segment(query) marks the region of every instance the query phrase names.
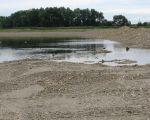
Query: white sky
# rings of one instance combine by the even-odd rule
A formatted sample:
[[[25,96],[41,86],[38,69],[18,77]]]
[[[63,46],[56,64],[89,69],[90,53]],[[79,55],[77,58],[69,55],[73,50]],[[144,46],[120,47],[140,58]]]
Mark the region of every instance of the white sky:
[[[104,13],[105,17],[110,20],[111,20],[114,15],[121,14],[125,15],[126,17],[134,23],[140,21],[146,21],[150,22],[150,0],[0,0],[0,16],[7,16],[16,11],[20,10],[31,9],[29,8],[52,7],[56,6],[58,7],[62,6],[66,7],[70,7],[71,9],[78,8],[93,8]]]

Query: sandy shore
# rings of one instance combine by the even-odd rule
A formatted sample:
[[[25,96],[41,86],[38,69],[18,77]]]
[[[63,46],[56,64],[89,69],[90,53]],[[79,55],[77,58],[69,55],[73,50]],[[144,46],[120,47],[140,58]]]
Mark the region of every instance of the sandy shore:
[[[23,60],[21,61],[16,61],[12,62],[0,63],[0,119],[5,120],[146,120],[150,119],[150,65],[140,66],[107,67],[100,64],[88,65],[83,64],[63,63],[59,63],[46,60]],[[59,37],[71,37],[96,38],[109,39],[118,41],[122,43],[126,46],[135,47],[150,48],[150,29],[137,29],[121,28],[119,29],[115,29],[93,30],[89,30],[82,32],[70,32],[30,33],[12,33],[14,32],[6,33],[4,32],[0,34],[1,37],[27,37],[31,37],[43,36],[52,37],[57,35]]]
[[[124,44],[126,46],[133,47],[146,48],[150,48],[150,29],[142,28],[137,28],[139,29],[124,27],[123,28],[113,29],[91,29],[79,30],[69,30],[61,31],[61,33],[58,29],[58,32],[52,31],[54,32],[0,32],[0,37],[6,38],[21,37],[48,37],[57,38],[55,37],[62,38],[62,37],[69,38],[94,38],[103,39],[107,39],[120,42]]]
[[[0,64],[0,119],[15,120],[50,120],[54,119],[65,120],[128,120],[147,120],[150,116],[150,65],[143,66],[121,67],[109,67],[103,66],[99,64],[91,65],[78,64],[66,63],[59,63],[47,61],[33,60],[25,60],[23,61],[19,61]]]

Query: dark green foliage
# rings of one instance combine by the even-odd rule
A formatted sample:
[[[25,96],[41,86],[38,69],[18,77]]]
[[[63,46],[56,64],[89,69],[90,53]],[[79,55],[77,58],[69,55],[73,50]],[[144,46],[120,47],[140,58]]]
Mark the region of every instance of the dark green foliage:
[[[105,19],[104,18],[103,23],[102,25],[105,26],[113,26],[113,21],[109,21]]]
[[[79,26],[119,26],[130,25],[130,22],[123,16],[122,15],[114,16],[114,20],[112,21],[105,20],[102,12],[99,12],[93,9],[80,9],[78,8],[74,10],[72,10],[69,8],[60,7],[60,8],[55,7],[51,7],[49,8],[45,8],[25,10],[16,12],[12,14],[8,17],[0,17],[0,28],[8,28],[27,27],[60,27]]]
[[[121,15],[117,15],[113,17],[113,19],[114,25],[119,26],[127,26],[131,24],[127,19],[125,16]]]
[[[1,28],[18,27],[58,27],[77,26],[92,26],[101,25],[103,21],[104,18],[103,13],[96,11],[93,8],[92,10],[86,9],[79,9],[72,10],[69,8],[60,7],[60,8],[55,7],[51,7],[43,9],[45,8],[27,10],[15,12],[16,13],[11,14],[11,16],[7,17],[0,17],[0,26]]]
[[[142,26],[142,23],[140,22],[138,22],[137,26]]]
[[[148,27],[149,29],[150,25],[150,22],[146,22],[142,23],[143,22],[138,22],[137,27]]]
[[[12,21],[10,17],[0,17],[0,28],[11,28],[12,26]]]

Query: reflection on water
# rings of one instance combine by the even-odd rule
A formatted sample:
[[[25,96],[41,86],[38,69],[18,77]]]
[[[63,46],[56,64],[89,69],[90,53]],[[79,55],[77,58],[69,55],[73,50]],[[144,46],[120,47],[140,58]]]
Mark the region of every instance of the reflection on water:
[[[76,39],[70,40],[64,39],[66,40],[60,40],[40,39],[20,39],[22,40],[17,39],[15,40],[1,40],[0,43],[0,62],[16,60],[25,59],[47,59],[59,61],[75,62],[79,63],[83,63],[92,64],[101,62],[108,65],[115,65],[120,64],[118,65],[125,64],[129,64],[129,62],[125,63],[122,63],[122,61],[119,64],[117,61],[124,60],[128,60],[135,61],[139,64],[141,65],[150,63],[150,50],[144,49],[139,49],[127,48],[129,47],[123,48],[119,43],[107,40],[102,40],[92,39],[82,40]],[[136,63],[134,62],[130,62],[131,64]]]

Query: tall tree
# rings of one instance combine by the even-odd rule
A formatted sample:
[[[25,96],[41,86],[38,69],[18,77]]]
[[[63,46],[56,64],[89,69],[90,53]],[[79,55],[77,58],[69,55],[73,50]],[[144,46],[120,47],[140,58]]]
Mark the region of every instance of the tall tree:
[[[113,19],[114,25],[119,26],[123,26],[131,24],[130,23],[126,17],[122,15],[117,15],[113,17]]]
[[[16,12],[12,14],[8,17],[0,17],[0,27],[4,28],[11,27],[56,27],[75,26],[93,26],[108,25],[112,25],[112,22],[105,19],[104,18],[103,13],[95,10],[93,9],[79,9],[79,8],[72,10],[69,8],[59,7],[61,8],[53,7],[46,7],[48,8],[33,9],[21,11]],[[120,16],[114,16],[114,24],[119,26],[126,25],[129,23],[127,19],[123,16],[119,15]]]

